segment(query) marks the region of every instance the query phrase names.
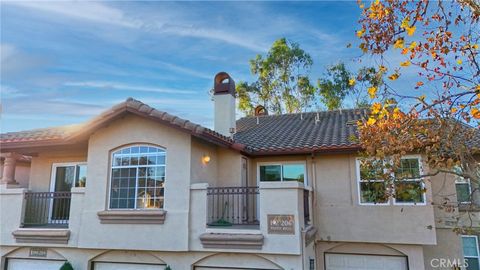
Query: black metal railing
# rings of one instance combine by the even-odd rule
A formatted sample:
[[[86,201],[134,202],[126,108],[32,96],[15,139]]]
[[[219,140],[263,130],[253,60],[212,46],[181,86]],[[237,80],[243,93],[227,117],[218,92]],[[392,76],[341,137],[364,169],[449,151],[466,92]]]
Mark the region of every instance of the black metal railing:
[[[208,207],[207,218],[207,225],[212,226],[252,225],[259,225],[257,210],[258,206],[258,201],[259,187],[213,187],[207,189],[207,203]]]
[[[70,214],[71,192],[25,192],[25,207],[24,218],[22,223],[22,227],[68,227],[69,218]]]
[[[310,219],[310,210],[309,195],[310,191],[306,189],[305,189],[303,193],[303,197],[304,215],[304,223],[305,225],[309,225],[311,220]]]

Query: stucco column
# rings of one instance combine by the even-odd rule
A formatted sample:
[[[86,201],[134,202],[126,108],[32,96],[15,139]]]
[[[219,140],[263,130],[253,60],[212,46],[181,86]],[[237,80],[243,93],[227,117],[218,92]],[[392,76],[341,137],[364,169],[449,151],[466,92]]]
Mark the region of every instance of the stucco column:
[[[15,153],[11,152],[13,153],[7,153],[2,155],[4,158],[3,174],[0,183],[3,184],[12,185],[16,185],[18,184],[15,179],[15,171],[17,158],[21,157],[20,156],[19,154]]]

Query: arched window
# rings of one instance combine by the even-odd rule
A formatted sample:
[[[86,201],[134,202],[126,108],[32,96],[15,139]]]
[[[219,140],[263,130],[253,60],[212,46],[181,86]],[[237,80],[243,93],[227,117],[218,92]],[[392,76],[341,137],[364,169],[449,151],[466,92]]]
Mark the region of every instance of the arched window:
[[[112,155],[110,191],[110,196],[109,209],[134,209],[157,208],[163,208],[164,202],[165,163],[166,154],[165,150],[157,147],[142,145],[135,145],[115,151]]]

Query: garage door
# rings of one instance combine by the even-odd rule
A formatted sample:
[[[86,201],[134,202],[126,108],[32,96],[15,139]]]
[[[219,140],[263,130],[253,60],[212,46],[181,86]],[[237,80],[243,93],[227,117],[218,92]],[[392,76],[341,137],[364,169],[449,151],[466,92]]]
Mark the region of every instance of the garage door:
[[[64,261],[44,260],[21,259],[10,259],[10,257],[7,261],[7,269],[10,270],[23,270],[27,269],[44,270],[58,270],[64,263]]]
[[[214,267],[195,267],[195,270],[255,270],[257,269],[249,268],[230,268]]]
[[[325,260],[326,270],[406,270],[408,269],[406,257],[394,256],[360,255],[339,254],[325,254]]]
[[[95,262],[94,265],[94,270],[163,270],[165,269],[165,265],[152,264],[148,264],[126,263],[120,263],[100,262]]]

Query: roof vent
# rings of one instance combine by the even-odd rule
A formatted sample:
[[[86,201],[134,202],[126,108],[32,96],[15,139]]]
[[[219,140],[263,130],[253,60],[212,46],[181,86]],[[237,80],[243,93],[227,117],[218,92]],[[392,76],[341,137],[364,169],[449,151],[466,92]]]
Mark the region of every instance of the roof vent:
[[[268,112],[264,106],[260,105],[256,106],[254,110],[254,114],[255,116],[259,116],[268,115]]]
[[[214,95],[223,94],[230,94],[234,96],[235,96],[235,84],[234,80],[230,77],[228,73],[224,72],[220,72],[215,76],[214,81]]]

